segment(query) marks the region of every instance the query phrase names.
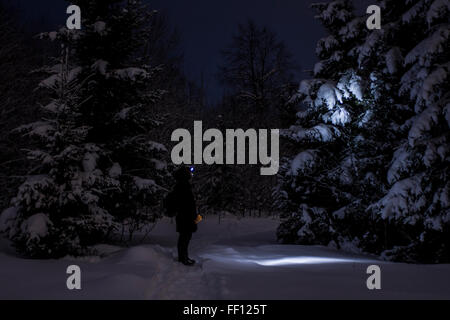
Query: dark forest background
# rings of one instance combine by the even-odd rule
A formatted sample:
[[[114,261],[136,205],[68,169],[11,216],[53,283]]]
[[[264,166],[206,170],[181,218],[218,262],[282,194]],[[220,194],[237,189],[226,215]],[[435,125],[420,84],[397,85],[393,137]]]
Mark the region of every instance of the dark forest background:
[[[320,244],[348,250],[376,253],[387,259],[415,262],[449,262],[450,188],[448,177],[449,149],[449,8],[445,1],[379,1],[383,14],[383,29],[369,31],[365,25],[367,15],[358,13],[352,1],[338,0],[311,6],[327,34],[310,51],[315,51],[318,61],[313,70],[306,70],[273,30],[252,20],[245,20],[238,24],[232,37],[223,40],[221,60],[213,74],[225,90],[216,103],[211,103],[207,91],[207,80],[201,78],[194,81],[185,74],[180,36],[167,15],[157,13],[140,1],[101,1],[79,0],[74,2],[82,8],[83,28],[79,33],[66,30],[32,30],[23,24],[16,9],[0,1],[0,205],[4,232],[21,252],[29,256],[42,257],[85,254],[93,244],[107,241],[130,242],[134,233],[157,221],[162,215],[161,201],[173,183],[170,156],[172,131],[178,128],[192,129],[194,120],[203,120],[203,128],[282,128],[281,154],[283,167],[277,176],[259,176],[259,166],[197,165],[193,184],[200,213],[204,215],[277,215],[282,219],[277,236],[282,243]],[[45,236],[32,233],[37,222],[46,225]]]

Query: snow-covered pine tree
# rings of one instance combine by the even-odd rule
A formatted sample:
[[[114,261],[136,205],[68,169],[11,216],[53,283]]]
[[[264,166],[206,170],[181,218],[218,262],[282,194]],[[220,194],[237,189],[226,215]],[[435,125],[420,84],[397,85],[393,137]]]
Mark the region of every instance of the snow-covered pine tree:
[[[82,30],[70,30],[63,28],[57,31],[41,34],[41,38],[47,38],[61,45],[61,54],[54,64],[44,69],[52,75],[38,85],[48,91],[51,98],[43,108],[45,113],[41,121],[21,127],[20,131],[38,139],[39,147],[29,151],[29,157],[37,162],[37,166],[19,189],[17,196],[12,201],[12,206],[1,215],[3,229],[21,253],[34,257],[56,257],[68,254],[77,255],[85,253],[88,246],[110,239],[121,226],[132,231],[144,224],[155,221],[159,215],[159,199],[163,190],[162,183],[167,174],[165,160],[166,148],[161,144],[151,140],[150,131],[161,122],[152,111],[152,105],[157,102],[163,92],[149,85],[156,69],[148,65],[145,52],[150,30],[148,26],[153,13],[138,0],[116,1],[74,0],[73,3],[79,5],[83,13]]]
[[[409,116],[405,121],[397,123],[396,129],[404,134],[395,151],[387,173],[388,190],[381,199],[369,207],[369,212],[380,216],[393,226],[387,236],[389,245],[382,254],[387,259],[415,262],[450,262],[450,184],[449,180],[450,144],[450,72],[449,52],[450,46],[450,5],[448,1],[435,0],[395,1],[381,1],[382,8],[387,12],[392,12],[392,23],[395,27],[393,31],[400,47],[386,54],[388,69],[397,74],[399,86],[391,93]],[[404,66],[397,71],[396,64]]]
[[[291,142],[297,154],[283,164],[280,171],[280,185],[277,190],[278,202],[285,213],[283,216],[284,220],[277,231],[278,238],[285,243],[296,242],[306,244],[327,244],[334,240],[337,241],[337,234],[332,213],[337,210],[357,201],[350,191],[355,187],[352,173],[354,166],[354,157],[351,153],[351,125],[358,120],[351,108],[362,109],[361,79],[354,69],[353,58],[349,58],[348,53],[355,45],[360,37],[362,22],[354,16],[353,9],[350,1],[341,0],[328,3],[318,3],[311,6],[318,11],[318,17],[330,35],[318,42],[316,51],[320,60],[314,68],[315,79],[302,81],[298,92],[293,98],[293,103],[303,103],[301,111],[297,113],[297,123],[281,134]]]
[[[307,108],[298,113],[299,121],[286,132],[286,136],[295,142],[302,152],[285,163],[278,194],[286,213],[278,232],[279,239],[286,242],[327,244],[333,239],[338,246],[377,253],[391,259],[432,262],[448,260],[448,179],[448,122],[447,113],[448,97],[447,58],[445,53],[448,48],[448,5],[441,1],[384,1],[380,4],[383,9],[383,26],[381,30],[367,30],[364,25],[366,17],[352,17],[349,1],[335,1],[314,5],[319,11],[319,17],[331,36],[319,41],[317,53],[321,61],[315,66],[315,79],[302,82],[297,98],[303,101]]]

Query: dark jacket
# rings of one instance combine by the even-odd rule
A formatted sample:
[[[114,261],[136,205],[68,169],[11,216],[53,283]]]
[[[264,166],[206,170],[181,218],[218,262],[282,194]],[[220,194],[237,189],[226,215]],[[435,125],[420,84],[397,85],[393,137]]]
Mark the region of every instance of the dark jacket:
[[[197,214],[196,206],[194,197],[190,183],[186,180],[178,180],[174,188],[174,200],[176,203],[176,231],[182,233],[187,233],[194,232],[198,229],[195,221]]]

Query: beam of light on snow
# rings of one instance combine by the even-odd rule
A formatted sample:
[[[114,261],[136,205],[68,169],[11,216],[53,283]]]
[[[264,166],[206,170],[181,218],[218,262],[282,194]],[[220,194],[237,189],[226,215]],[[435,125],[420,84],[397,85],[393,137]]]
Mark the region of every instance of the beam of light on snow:
[[[254,262],[260,265],[267,266],[278,266],[282,265],[303,264],[314,264],[337,263],[346,263],[355,262],[355,260],[349,259],[332,258],[320,257],[288,257],[284,258],[273,259],[261,260],[254,260]]]
[[[368,261],[363,259],[354,259],[331,257],[303,256],[295,256],[285,257],[279,256],[275,257],[265,256],[255,256],[253,255],[247,256],[239,254],[235,254],[222,256],[214,254],[208,254],[203,256],[203,257],[220,262],[235,264],[237,263],[248,264],[257,264],[263,266],[280,266],[297,265],[320,264],[347,263],[364,263]]]

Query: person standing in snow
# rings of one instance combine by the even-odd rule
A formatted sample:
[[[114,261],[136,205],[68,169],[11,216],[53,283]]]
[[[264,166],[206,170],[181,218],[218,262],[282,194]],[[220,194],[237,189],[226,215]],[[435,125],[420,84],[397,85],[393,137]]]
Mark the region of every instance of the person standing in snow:
[[[197,229],[196,218],[197,220],[197,214],[195,201],[190,182],[192,175],[191,170],[184,166],[175,171],[174,176],[176,183],[174,188],[172,200],[176,213],[176,230],[179,234],[177,248],[178,246],[178,260],[185,265],[192,265],[196,262],[188,257],[188,248],[192,235]]]

